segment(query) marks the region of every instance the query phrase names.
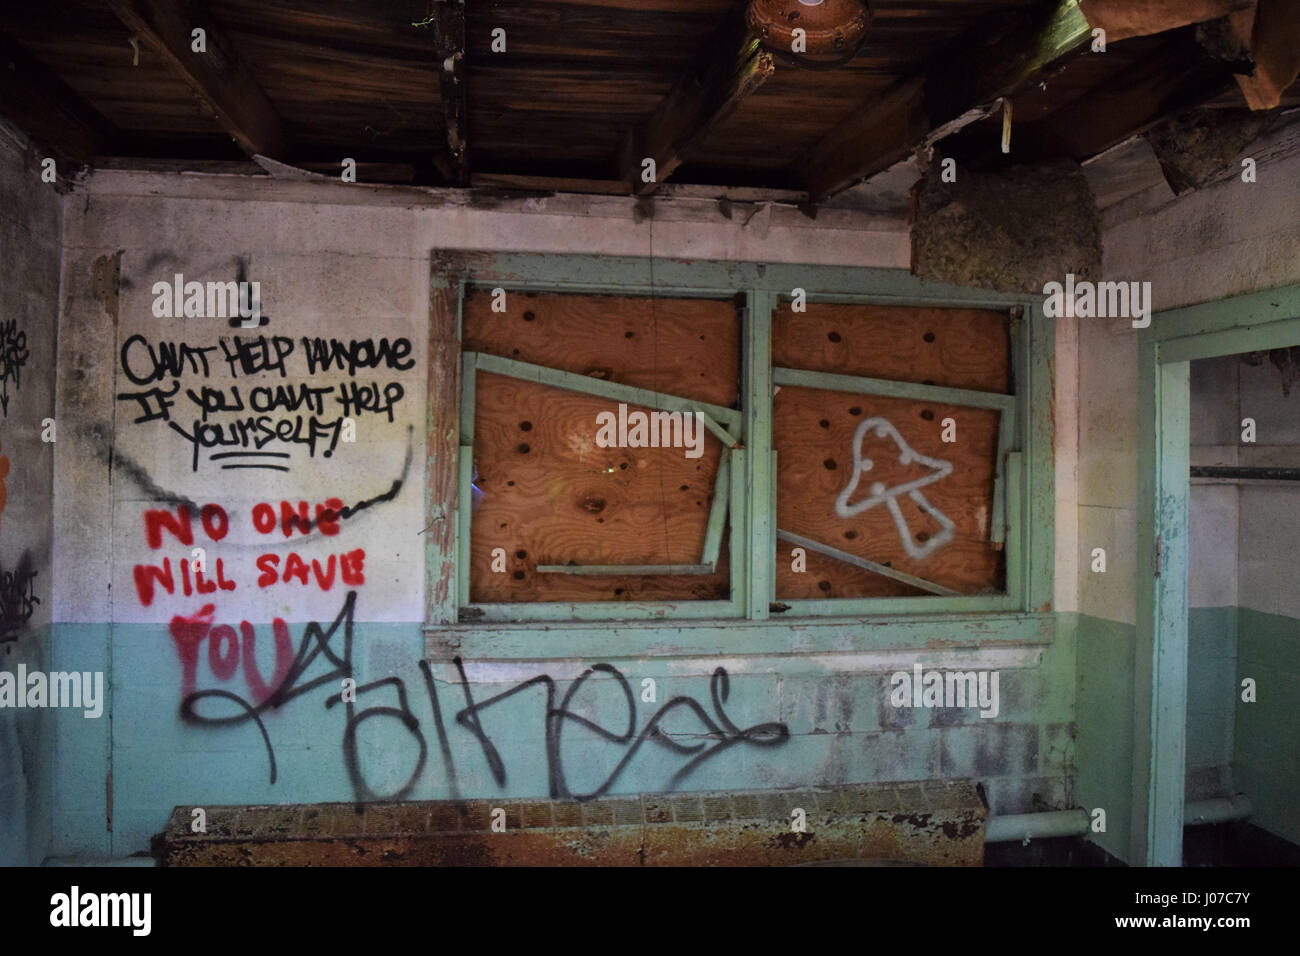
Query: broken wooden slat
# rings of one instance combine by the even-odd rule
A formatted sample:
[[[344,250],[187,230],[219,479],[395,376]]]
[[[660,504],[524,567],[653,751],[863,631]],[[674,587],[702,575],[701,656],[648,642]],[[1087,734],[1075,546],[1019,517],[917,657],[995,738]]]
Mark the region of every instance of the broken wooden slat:
[[[958,596],[960,592],[869,560],[788,531],[777,529],[776,535],[780,539],[845,563],[900,582],[932,594],[944,596]]]
[[[721,549],[722,535],[728,511],[730,492],[730,464],[733,452],[724,449],[720,457],[714,484],[713,497],[706,531],[701,563],[706,566],[716,569]]]
[[[884,397],[898,398],[1004,411],[1014,410],[1015,397],[1001,394],[912,383],[777,367],[772,370],[774,384]]]
[[[680,165],[687,150],[730,114],[775,72],[774,59],[750,31],[740,10],[734,10],[707,45],[705,64],[681,77],[644,125],[630,135],[622,158],[621,176],[639,196],[653,193]],[[648,159],[655,161],[655,176],[651,182],[642,180],[643,162]]]
[[[740,447],[740,441],[720,425],[705,411],[697,407],[693,410],[704,425],[729,449],[735,449]]]
[[[126,26],[156,50],[179,78],[183,80],[216,116],[223,128],[250,156],[259,154],[273,158],[285,158],[288,140],[279,115],[230,38],[209,19],[196,20],[178,0],[107,0],[108,4]],[[205,52],[194,52],[192,31],[201,28],[205,33]]]
[[[649,390],[482,353],[476,353],[475,360],[478,370],[498,374],[633,405],[679,412],[692,412],[698,408],[704,410],[713,418],[735,429],[740,427],[741,413],[735,410]]]
[[[468,143],[468,103],[464,0],[434,0],[435,45],[439,62],[439,82],[453,182],[457,185],[470,186]]]

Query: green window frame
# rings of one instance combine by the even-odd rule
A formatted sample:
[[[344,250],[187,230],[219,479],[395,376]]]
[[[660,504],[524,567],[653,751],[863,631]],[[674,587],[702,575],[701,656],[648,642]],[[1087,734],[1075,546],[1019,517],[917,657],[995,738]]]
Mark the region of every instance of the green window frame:
[[[609,624],[620,632],[669,623],[688,624],[709,645],[707,621],[777,626],[788,635],[788,622],[846,624],[895,620],[906,625],[898,634],[928,625],[936,640],[955,627],[971,633],[971,616],[979,617],[978,640],[1043,636],[1053,595],[1054,547],[1054,488],[1052,441],[1053,322],[1043,316],[1039,297],[974,290],[919,280],[904,270],[826,266],[546,254],[434,252],[431,320],[429,528],[451,519],[448,527],[428,536],[429,602],[427,621],[429,630],[491,627],[522,632],[542,626]],[[624,400],[636,390],[519,362],[460,351],[461,303],[468,287],[516,291],[742,299],[741,410],[706,408],[715,435],[740,439],[727,454],[725,510],[718,488],[709,527],[718,534],[729,514],[732,586],[729,600],[701,601],[474,604],[469,601],[469,539],[475,382],[478,367]],[[1006,593],[786,601],[789,610],[773,612],[777,540],[773,438],[773,386],[783,382],[997,409],[1000,413],[994,503],[993,538],[1006,537]],[[1014,396],[777,368],[771,367],[771,319],[780,300],[803,288],[809,302],[996,309],[1010,312]],[[637,399],[651,405],[668,399],[648,391]],[[715,542],[708,541],[702,563],[707,564]],[[452,414],[444,405],[450,398],[458,405]]]

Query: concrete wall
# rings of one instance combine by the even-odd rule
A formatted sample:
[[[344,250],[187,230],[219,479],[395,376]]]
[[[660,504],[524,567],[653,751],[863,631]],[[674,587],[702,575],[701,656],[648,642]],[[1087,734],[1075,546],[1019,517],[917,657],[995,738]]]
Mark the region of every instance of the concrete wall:
[[[1137,334],[1126,319],[1079,320],[1079,407],[1078,490],[1080,618],[1078,624],[1078,795],[1083,806],[1107,808],[1109,821],[1121,821],[1093,839],[1125,860],[1130,854],[1128,824],[1132,810],[1132,656],[1137,608]],[[1300,176],[1300,157],[1260,165],[1256,184],[1233,179],[1116,224],[1106,231],[1104,272],[1109,280],[1151,281],[1155,312],[1300,281],[1300,196],[1293,186]],[[1233,491],[1201,486],[1193,490],[1191,526],[1188,798],[1194,799],[1230,782],[1245,790],[1241,780],[1227,781],[1225,756],[1233,751],[1227,675],[1233,670],[1236,607],[1247,602],[1245,578],[1239,576],[1235,541],[1250,538],[1252,549],[1258,540],[1246,526]],[[1195,372],[1194,386],[1204,399],[1194,407],[1193,442],[1202,456],[1232,443],[1230,413],[1209,396],[1228,385],[1218,380],[1230,372],[1206,368]],[[1270,565],[1268,579],[1257,573],[1249,588],[1275,608],[1278,594],[1295,592]],[[1105,548],[1108,571],[1094,574],[1088,561],[1093,548]]]
[[[51,523],[54,445],[42,440],[43,421],[54,417],[53,391],[59,287],[62,200],[53,184],[41,182],[40,158],[19,134],[0,124],[0,369],[0,674],[16,682],[21,670],[44,673],[51,669]],[[45,709],[14,709],[12,700],[0,712],[0,865],[40,861],[48,844],[51,824],[50,776],[54,721],[53,712]]]
[[[54,608],[61,647],[76,648],[76,664],[112,674],[112,720],[61,739],[55,770],[54,856],[121,856],[144,850],[174,806],[325,801],[394,795],[409,798],[545,796],[554,785],[573,793],[789,787],[850,782],[972,777],[986,783],[995,813],[1072,806],[1074,647],[1069,629],[1049,647],[747,656],[743,644],[724,658],[608,657],[611,667],[580,685],[565,709],[621,736],[629,724],[641,735],[671,698],[685,697],[660,719],[673,738],[694,745],[713,726],[758,729],[700,761],[657,744],[609,738],[580,723],[546,719],[548,689],[556,706],[594,660],[552,659],[544,643],[567,635],[541,632],[535,661],[465,660],[465,684],[452,661],[435,661],[424,675],[425,351],[431,250],[449,248],[691,257],[903,268],[908,260],[906,224],[843,210],[824,210],[814,222],[793,209],[772,206],[746,222],[721,216],[713,199],[657,202],[654,219],[637,221],[626,198],[558,198],[465,203],[441,196],[328,183],[284,183],[216,177],[100,173],[68,200],[58,415],[70,424],[57,449]],[[211,409],[266,383],[321,389],[330,423],[343,411],[336,399],[356,383],[399,398],[388,411],[356,414],[356,441],[332,448],[274,440],[257,450],[290,458],[195,458],[191,440],[207,387]],[[252,373],[226,362],[219,339],[257,334],[227,328],[223,319],[159,319],[153,311],[155,281],[233,281],[240,261],[261,287],[266,336],[285,336],[284,372]],[[888,706],[889,673],[913,663],[1001,671],[1001,713],[989,720],[972,710],[901,710]],[[409,354],[356,372],[310,369],[302,338],[356,343],[409,342]],[[376,500],[333,533],[284,533],[280,502],[316,504]],[[213,592],[185,594],[179,563],[203,546]],[[150,381],[161,342],[189,345],[193,364]],[[301,647],[303,667],[293,670],[291,699],[266,703],[265,692]],[[160,523],[191,507],[192,543]],[[359,686],[355,706],[330,702],[350,674]],[[788,727],[788,740],[762,730],[774,721]],[[222,467],[261,462],[289,471]],[[214,409],[209,425],[240,417]],[[655,700],[644,699],[646,677],[656,681]],[[1067,430],[1062,454],[1072,455],[1073,431]],[[1057,594],[1069,606],[1073,578]],[[634,693],[630,714],[619,677]],[[720,665],[730,679],[710,685]]]

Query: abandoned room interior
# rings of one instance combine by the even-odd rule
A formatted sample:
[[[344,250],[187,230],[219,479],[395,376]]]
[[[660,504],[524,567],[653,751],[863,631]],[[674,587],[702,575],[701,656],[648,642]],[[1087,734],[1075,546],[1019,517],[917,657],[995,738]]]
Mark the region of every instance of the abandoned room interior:
[[[0,32],[0,848],[4,865],[846,865],[1225,867],[1300,863],[1300,111],[1300,6],[1288,0],[55,0],[7,6]]]

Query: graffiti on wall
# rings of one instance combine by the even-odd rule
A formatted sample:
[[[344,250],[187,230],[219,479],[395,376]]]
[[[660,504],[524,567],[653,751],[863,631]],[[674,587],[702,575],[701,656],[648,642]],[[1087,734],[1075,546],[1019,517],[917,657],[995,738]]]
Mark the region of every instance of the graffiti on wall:
[[[7,418],[10,396],[10,384],[17,390],[21,384],[21,371],[29,357],[27,345],[26,333],[18,328],[17,320],[11,319],[0,322],[0,409]]]
[[[7,479],[10,469],[10,463],[7,455],[0,455],[0,531],[4,525],[2,523],[3,515],[7,502]]]
[[[849,481],[835,501],[835,511],[841,518],[851,518],[884,502],[894,522],[901,544],[909,556],[915,560],[922,560],[954,539],[955,524],[948,516],[933,506],[919,489],[947,477],[954,469],[951,461],[929,457],[912,448],[893,424],[883,417],[871,417],[861,422],[856,429],[852,444],[854,468]],[[916,465],[923,469],[919,476],[890,487],[879,481],[871,483],[869,496],[855,503],[849,503],[863,476],[874,467],[873,459],[864,453],[864,443],[873,432],[876,439],[889,439],[896,450],[882,454],[896,454],[898,463],[903,466]],[[897,499],[905,493],[922,512],[929,515],[941,525],[941,531],[931,536],[923,546],[917,547]]]
[[[257,628],[243,620],[236,626],[218,622],[214,604],[206,604],[194,615],[173,617],[169,628],[182,667],[180,718],[194,727],[222,727],[250,723],[258,730],[267,754],[271,784],[278,776],[274,745],[263,715],[283,708],[314,691],[332,691],[319,702],[326,710],[344,706],[341,753],[357,802],[405,798],[422,778],[428,761],[429,742],[404,680],[392,676],[355,685],[353,663],[353,624],[357,594],[350,590],[333,620],[326,624],[314,621],[305,625],[295,650],[285,621],[276,618],[270,630],[276,658],[269,682],[256,660]],[[730,680],[724,667],[715,669],[710,682],[711,712],[691,696],[672,697],[638,729],[634,696],[626,677],[616,667],[602,662],[585,670],[556,704],[556,681],[543,673],[477,703],[462,660],[453,661],[461,680],[466,705],[454,713],[454,724],[477,744],[498,786],[506,786],[509,769],[479,716],[506,699],[536,686],[545,688],[545,705],[539,715],[537,741],[546,758],[550,797],[586,801],[608,793],[645,743],[667,749],[683,759],[667,784],[673,790],[698,767],[733,746],[777,746],[789,740],[787,725],[771,721],[740,729],[725,712]],[[393,720],[412,738],[419,752],[410,775],[395,791],[381,794],[372,789],[363,772],[358,729],[368,721]],[[569,723],[580,725],[612,745],[608,775],[593,791],[573,792],[564,768],[562,736]],[[613,678],[627,711],[627,724],[612,730],[578,714],[572,702],[587,680],[599,674]],[[459,797],[449,729],[428,661],[418,661],[446,780],[454,799]],[[701,728],[683,741],[663,729],[667,716],[681,711],[698,719]],[[242,671],[242,693],[219,686],[198,687],[202,659],[213,681],[228,684]]]
[[[36,595],[34,583],[38,572],[34,570],[32,557],[29,552],[24,552],[15,567],[8,569],[0,567],[0,644],[16,640],[26,627],[40,601]]]
[[[222,470],[257,469],[288,472],[293,449],[305,449],[309,458],[332,458],[341,443],[355,441],[355,429],[369,419],[393,423],[396,407],[405,398],[405,386],[382,373],[409,371],[415,364],[409,338],[349,339],[276,336],[222,337],[212,346],[165,340],[152,341],[138,332],[125,339],[119,355],[120,370],[134,388],[117,394],[118,401],[135,403],[134,425],[162,422],[189,450],[192,471],[198,471],[202,455]],[[249,384],[245,380],[257,376],[292,379],[278,384]],[[358,378],[358,374],[377,373],[369,382]],[[321,380],[346,375],[342,381]]]
[[[408,425],[407,446],[402,472],[386,490],[350,504],[332,495],[316,501],[282,499],[257,502],[246,516],[236,517],[221,503],[181,503],[169,508],[143,510],[143,541],[154,552],[179,545],[184,555],[174,563],[166,554],[160,561],[136,564],[131,570],[140,606],[150,607],[160,592],[188,597],[236,591],[240,584],[239,573],[227,567],[226,556],[207,549],[221,542],[226,553],[295,541],[307,546],[339,536],[348,520],[396,498],[404,485],[413,459],[412,427]],[[281,585],[332,591],[336,583],[353,588],[365,584],[365,548],[339,548],[314,558],[294,549],[285,554],[266,550],[253,558],[253,586],[261,590]],[[234,522],[244,523],[240,545],[227,540]]]

